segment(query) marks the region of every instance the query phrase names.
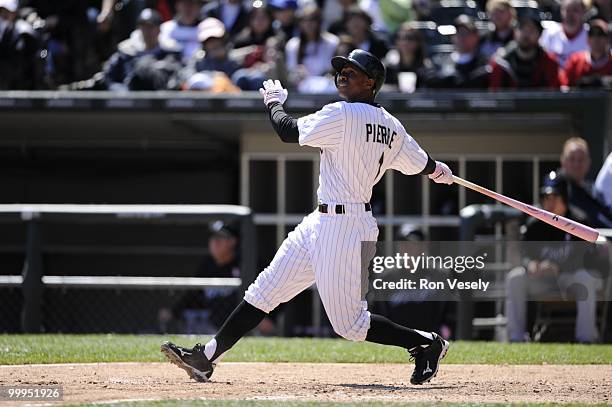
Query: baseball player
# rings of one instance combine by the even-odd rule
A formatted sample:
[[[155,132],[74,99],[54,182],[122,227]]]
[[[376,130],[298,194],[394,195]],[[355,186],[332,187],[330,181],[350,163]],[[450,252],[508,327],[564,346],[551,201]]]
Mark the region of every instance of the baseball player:
[[[377,241],[378,228],[369,203],[373,187],[382,177],[387,169],[394,169],[408,175],[425,174],[436,183],[453,183],[451,172],[447,165],[432,159],[406,131],[398,120],[374,101],[385,79],[385,67],[376,57],[358,48],[345,57],[335,56],[331,63],[336,72],[335,81],[339,94],[345,101],[328,104],[319,111],[296,120],[284,112],[283,105],[289,94],[278,81],[267,80],[260,90],[273,127],[282,141],[319,148],[321,153],[318,195],[319,205],[287,236],[270,264],[247,289],[243,300],[228,318],[214,338],[204,345],[197,344],[192,348],[181,347],[169,342],[162,343],[161,350],[171,362],[182,368],[196,381],[208,381],[221,357],[243,336],[257,326],[268,313],[315,283],[327,315],[336,334],[353,341],[367,341],[406,348],[416,363],[410,380],[412,384],[421,384],[429,381],[437,374],[440,360],[446,355],[449,343],[434,332],[425,332],[401,326],[380,315],[370,313],[361,294],[361,241]]]

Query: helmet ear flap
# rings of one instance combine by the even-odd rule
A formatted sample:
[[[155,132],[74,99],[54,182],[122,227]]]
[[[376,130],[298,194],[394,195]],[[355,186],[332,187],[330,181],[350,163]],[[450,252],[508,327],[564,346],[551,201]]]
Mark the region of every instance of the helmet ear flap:
[[[338,86],[338,78],[340,74],[339,72],[336,72],[334,76],[334,82],[337,89]]]

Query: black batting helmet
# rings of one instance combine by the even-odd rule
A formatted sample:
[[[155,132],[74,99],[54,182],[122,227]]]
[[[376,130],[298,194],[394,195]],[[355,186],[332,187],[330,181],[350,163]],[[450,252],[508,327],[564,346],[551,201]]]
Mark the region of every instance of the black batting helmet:
[[[331,63],[336,72],[336,85],[338,75],[347,64],[352,64],[367,75],[369,77],[375,81],[374,94],[377,94],[385,80],[386,74],[386,70],[382,62],[374,55],[362,49],[354,49],[347,57],[339,56],[332,57]]]

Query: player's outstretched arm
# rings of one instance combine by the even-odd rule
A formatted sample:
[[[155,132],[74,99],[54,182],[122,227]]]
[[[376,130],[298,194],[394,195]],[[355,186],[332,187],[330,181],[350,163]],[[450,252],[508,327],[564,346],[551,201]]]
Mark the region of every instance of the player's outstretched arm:
[[[297,120],[286,114],[282,105],[286,100],[288,95],[288,91],[282,87],[280,81],[265,80],[262,87],[259,90],[265,104],[269,111],[269,116],[272,126],[283,142],[290,143],[298,143],[299,135]]]

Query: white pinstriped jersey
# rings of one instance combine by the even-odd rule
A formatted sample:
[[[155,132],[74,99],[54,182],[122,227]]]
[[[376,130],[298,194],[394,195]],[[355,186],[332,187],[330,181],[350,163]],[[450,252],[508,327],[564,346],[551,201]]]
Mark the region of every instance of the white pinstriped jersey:
[[[313,114],[298,119],[299,144],[320,148],[321,154],[319,185],[317,193],[319,201],[327,203],[362,203],[369,202],[372,194],[372,188],[389,168],[398,170],[407,175],[417,174],[423,170],[427,162],[427,154],[412,137],[408,135],[401,123],[382,107],[363,103],[336,102],[327,105]]]

